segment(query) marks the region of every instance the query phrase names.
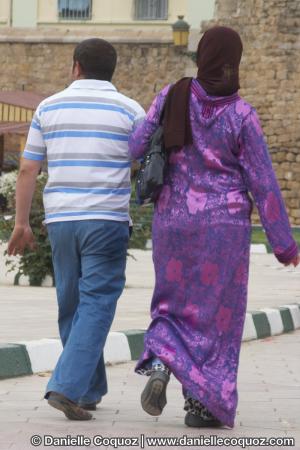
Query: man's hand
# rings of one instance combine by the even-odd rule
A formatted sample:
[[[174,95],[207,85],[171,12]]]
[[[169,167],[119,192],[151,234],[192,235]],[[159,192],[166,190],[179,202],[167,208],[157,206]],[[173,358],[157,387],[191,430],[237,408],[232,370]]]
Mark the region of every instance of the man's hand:
[[[36,247],[35,241],[30,225],[26,225],[24,226],[20,225],[16,225],[13,231],[8,244],[8,254],[14,256],[18,254],[22,255],[26,247],[29,247],[32,251]]]
[[[292,266],[297,267],[299,265],[300,261],[300,255],[298,255],[300,254],[296,255],[290,263],[286,264],[284,264],[285,266],[294,265]]]
[[[22,158],[16,186],[16,211],[15,226],[8,244],[8,254],[11,255],[23,254],[26,247],[29,247],[32,251],[35,247],[35,243],[33,234],[29,222],[30,210],[37,177],[41,167],[41,161],[29,160]]]

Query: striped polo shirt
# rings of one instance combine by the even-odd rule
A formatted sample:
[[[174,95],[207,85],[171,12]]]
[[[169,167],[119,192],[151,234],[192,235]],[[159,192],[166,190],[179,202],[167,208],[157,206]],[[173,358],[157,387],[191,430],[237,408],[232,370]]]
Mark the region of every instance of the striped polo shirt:
[[[23,157],[27,159],[41,161],[47,158],[48,166],[48,180],[44,190],[45,223],[64,221],[95,219],[102,219],[122,221],[130,221],[129,212],[129,204],[131,188],[130,177],[131,162],[128,150],[128,136],[145,115],[143,108],[135,101],[119,93],[111,82],[86,79],[75,81],[66,89],[42,101],[36,111],[31,124]]]

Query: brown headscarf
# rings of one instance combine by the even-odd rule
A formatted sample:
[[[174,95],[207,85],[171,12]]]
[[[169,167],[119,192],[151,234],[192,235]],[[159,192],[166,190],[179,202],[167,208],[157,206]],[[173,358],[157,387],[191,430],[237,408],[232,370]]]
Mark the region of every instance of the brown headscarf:
[[[204,33],[198,45],[197,56],[197,62],[198,70],[197,79],[206,92],[212,96],[229,96],[236,92],[239,88],[239,66],[243,49],[242,41],[238,33],[232,29],[227,27],[215,26]],[[182,147],[183,145],[192,143],[192,136],[189,113],[189,102],[192,78],[183,78],[173,85],[170,90],[167,97],[164,109],[164,141],[166,149],[174,147]]]

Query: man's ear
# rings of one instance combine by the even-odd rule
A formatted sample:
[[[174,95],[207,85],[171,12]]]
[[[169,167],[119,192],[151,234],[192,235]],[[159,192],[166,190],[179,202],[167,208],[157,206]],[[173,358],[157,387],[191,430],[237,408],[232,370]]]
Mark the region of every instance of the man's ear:
[[[83,78],[83,74],[82,69],[78,61],[74,61],[72,71],[73,79],[79,79]]]

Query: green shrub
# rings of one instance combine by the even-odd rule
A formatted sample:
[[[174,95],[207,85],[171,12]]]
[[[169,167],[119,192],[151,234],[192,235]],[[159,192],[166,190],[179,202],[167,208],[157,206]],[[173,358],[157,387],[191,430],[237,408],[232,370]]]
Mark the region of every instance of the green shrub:
[[[153,212],[153,205],[141,206],[137,205],[135,198],[135,185],[133,181],[132,186],[132,192],[130,206],[130,213],[133,223],[133,231],[132,236],[130,240],[129,247],[132,248],[145,249],[147,240],[151,239],[152,220]]]
[[[21,275],[29,276],[30,285],[35,286],[39,286],[47,275],[54,277],[51,254],[51,249],[47,234],[47,228],[43,225],[44,213],[42,195],[47,179],[47,174],[43,173],[37,177],[36,189],[33,199],[30,217],[30,223],[37,245],[34,251],[26,249],[24,253],[20,258],[18,264],[8,257],[7,252],[5,252],[7,266],[9,271],[17,270],[15,281],[17,281]],[[13,230],[15,217],[13,212],[15,209],[15,189],[17,176],[17,172],[12,172],[1,177],[0,191],[7,200],[8,204],[7,216],[0,221],[0,238],[2,242],[7,242]]]
[[[17,282],[21,275],[29,276],[30,285],[35,286],[39,286],[47,275],[54,276],[51,254],[51,249],[47,234],[47,228],[42,224],[44,217],[43,198],[43,190],[47,180],[47,174],[43,173],[37,177],[36,189],[33,199],[30,217],[30,223],[37,245],[34,251],[27,249],[17,263],[7,256],[7,252],[5,252],[7,266],[9,271],[16,271],[16,276],[15,281]],[[139,207],[135,201],[135,190],[133,185],[131,201],[131,216],[134,224],[132,237],[129,244],[130,248],[134,248],[145,249],[147,240],[151,238],[151,226],[153,211],[153,206]],[[7,242],[14,228],[15,195],[15,191],[17,176],[17,172],[15,171],[0,177],[0,192],[7,200],[7,210],[5,218],[0,219],[0,242]]]
[[[152,222],[153,206],[140,207],[134,204],[131,204],[131,217],[133,221],[133,232],[130,240],[129,247],[132,248],[145,249],[147,241],[151,238],[151,226]]]

